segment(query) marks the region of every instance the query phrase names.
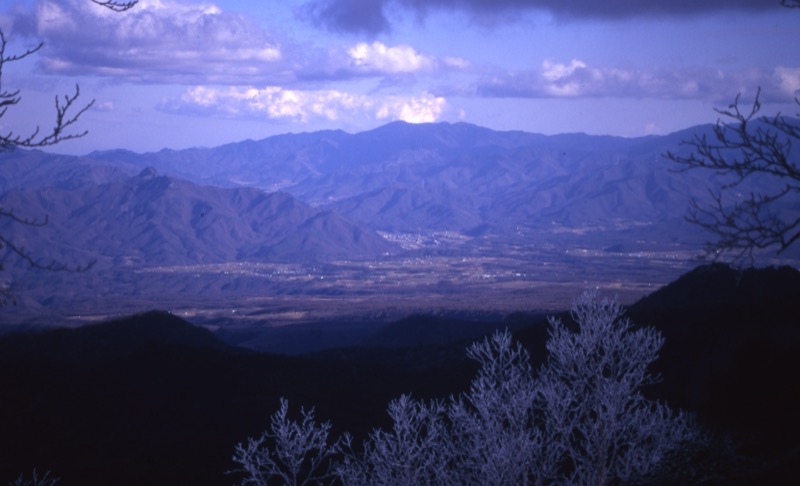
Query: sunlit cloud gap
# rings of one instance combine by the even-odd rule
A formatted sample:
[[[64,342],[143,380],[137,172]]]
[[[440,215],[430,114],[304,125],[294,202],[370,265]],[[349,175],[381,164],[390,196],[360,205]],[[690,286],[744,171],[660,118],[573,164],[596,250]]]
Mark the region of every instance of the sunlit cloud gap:
[[[188,89],[179,99],[165,99],[160,108],[169,112],[237,117],[273,119],[288,119],[304,123],[318,119],[332,121],[350,118],[364,118],[377,121],[389,121],[400,120],[413,123],[434,122],[439,120],[447,105],[444,98],[425,93],[417,97],[397,96],[382,97],[353,94],[331,89],[301,91],[272,86],[261,88],[216,88],[199,86]]]

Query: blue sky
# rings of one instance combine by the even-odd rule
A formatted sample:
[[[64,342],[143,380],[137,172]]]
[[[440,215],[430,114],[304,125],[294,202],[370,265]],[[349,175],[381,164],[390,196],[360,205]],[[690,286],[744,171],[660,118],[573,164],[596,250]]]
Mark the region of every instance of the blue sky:
[[[215,145],[283,133],[340,128],[353,133],[397,120],[413,122],[464,121],[497,129],[552,133],[577,132],[631,136],[667,133],[718,118],[713,109],[726,107],[739,92],[747,102],[761,85],[765,113],[798,113],[794,98],[800,95],[800,9],[786,9],[776,0],[294,0],[222,0],[214,2],[187,0],[142,0],[129,12],[115,14],[86,0],[10,0],[0,6],[0,26],[9,41],[7,56],[43,41],[45,45],[34,57],[4,66],[2,89],[22,89],[23,102],[0,118],[0,130],[23,133],[53,120],[53,95],[71,92],[77,82],[86,101],[95,99],[95,107],[82,118],[79,128],[89,130],[88,136],[54,147],[52,151],[80,154],[99,149],[122,148],[140,151]]]

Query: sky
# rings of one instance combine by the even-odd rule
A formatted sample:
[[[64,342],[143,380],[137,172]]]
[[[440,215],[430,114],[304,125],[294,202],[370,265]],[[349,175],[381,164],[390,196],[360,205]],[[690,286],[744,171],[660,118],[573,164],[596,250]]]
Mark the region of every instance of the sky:
[[[190,0],[142,0],[128,12],[115,13],[86,0],[3,0],[0,10],[0,27],[7,41],[4,56],[19,54],[43,41],[43,48],[25,59],[3,64],[1,90],[20,90],[22,101],[0,117],[0,132],[26,134],[40,124],[44,131],[54,120],[54,97],[73,93],[78,84],[83,102],[95,101],[76,126],[76,131],[88,130],[87,136],[52,147],[50,151],[72,154],[119,148],[140,152],[210,146],[279,134],[334,129],[355,133],[398,120],[410,122],[467,122],[499,130],[518,130],[549,134],[576,132],[631,137],[668,133],[699,124],[717,121],[716,109],[728,107],[739,93],[744,107],[751,102],[760,86],[764,114],[800,112],[794,98],[800,96],[800,8],[784,8],[778,0],[224,0],[209,2]]]

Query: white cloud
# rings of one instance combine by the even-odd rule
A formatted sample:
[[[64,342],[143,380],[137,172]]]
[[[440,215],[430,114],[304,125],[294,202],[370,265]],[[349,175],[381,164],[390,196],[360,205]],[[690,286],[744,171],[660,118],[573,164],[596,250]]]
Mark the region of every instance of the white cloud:
[[[542,64],[541,74],[543,78],[551,82],[555,82],[571,76],[577,71],[586,69],[587,65],[582,61],[574,59],[567,65],[558,63],[546,58]]]
[[[636,82],[633,73],[618,69],[603,69],[591,67],[583,61],[576,59],[571,60],[568,64],[559,63],[545,58],[539,71],[539,85],[543,92],[554,97],[575,97],[598,94],[607,86],[618,85],[629,85]]]
[[[528,71],[498,73],[477,83],[474,91],[479,95],[490,97],[557,98],[602,97],[670,99],[703,99],[715,102],[729,100],[738,93],[753,94],[760,85],[763,89],[765,101],[785,101],[797,95],[800,88],[800,68],[781,67],[771,71],[752,69],[734,72],[725,72],[718,69],[693,68],[649,70],[624,69],[592,66],[582,60],[574,59],[565,64],[546,58],[538,69]]]
[[[352,64],[357,69],[372,72],[392,74],[414,72],[431,69],[437,64],[433,58],[421,54],[412,47],[407,45],[400,45],[390,47],[376,40],[373,44],[359,43],[347,51]]]
[[[98,76],[139,83],[162,84],[249,86],[254,85],[300,86],[304,84],[379,77],[385,80],[394,77],[405,78],[414,73],[434,73],[441,69],[466,70],[470,65],[464,58],[450,57],[440,61],[406,44],[392,45],[376,42],[345,45],[316,46],[302,41],[279,38],[244,16],[226,11],[213,3],[192,3],[188,0],[142,0],[132,9],[122,14],[112,12],[87,0],[39,0],[34,12],[17,10],[14,24],[18,26],[29,26],[27,34],[46,43],[47,48],[38,53],[37,60],[46,73],[73,76]]]
[[[122,14],[113,13],[86,0],[41,0],[37,5],[32,24],[36,26],[35,35],[45,41],[47,48],[40,51],[41,66],[48,72],[61,74],[110,76],[144,82],[177,82],[182,83],[213,82],[246,83],[250,78],[269,76],[276,62],[282,59],[281,45],[243,16],[224,12],[216,5],[183,3],[173,0],[142,0],[132,9]]]
[[[447,104],[444,98],[425,93],[418,96],[371,96],[332,89],[312,90],[296,90],[273,86],[261,88],[218,87],[196,86],[186,90],[179,99],[165,100],[161,106],[162,110],[178,113],[212,114],[226,117],[259,118],[306,123],[319,120],[336,121],[342,119],[401,120],[413,123],[435,122],[441,118]]]
[[[380,109],[376,113],[376,118],[381,119],[387,119],[400,120],[412,123],[430,123],[438,121],[441,117],[443,111],[447,104],[445,98],[441,97],[436,97],[427,93],[422,96],[414,98],[391,97],[382,101]]]
[[[796,97],[800,96],[800,68],[795,68],[779,67],[774,70],[774,76],[776,87],[781,90],[781,92],[789,96]]]

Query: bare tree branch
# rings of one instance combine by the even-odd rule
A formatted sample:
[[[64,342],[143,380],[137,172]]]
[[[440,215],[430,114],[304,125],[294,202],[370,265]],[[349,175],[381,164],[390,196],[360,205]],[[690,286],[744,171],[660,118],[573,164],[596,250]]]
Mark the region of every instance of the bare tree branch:
[[[56,113],[54,126],[46,134],[42,134],[41,129],[38,125],[33,132],[27,135],[16,134],[12,131],[0,135],[0,151],[12,149],[16,147],[35,148],[53,145],[68,140],[85,136],[88,132],[69,133],[68,131],[89,108],[94,104],[94,99],[83,107],[77,108],[76,104],[80,94],[80,88],[76,85],[74,94],[55,98]],[[43,44],[27,50],[20,54],[6,55],[7,39],[0,28],[0,119],[7,114],[9,108],[17,105],[21,102],[20,90],[9,91],[2,88],[2,81],[3,69],[7,63],[21,60],[38,51]]]
[[[82,272],[90,269],[97,262],[93,260],[86,265],[76,266],[69,265],[52,260],[47,260],[37,259],[24,249],[26,248],[17,245],[1,234],[0,235],[0,249],[7,248],[21,259],[29,264],[33,268],[50,271],[61,271]],[[13,211],[0,207],[0,219],[4,218],[8,218],[15,222],[23,225],[40,227],[45,226],[48,222],[47,216],[42,220],[33,220],[16,216]],[[0,261],[0,270],[3,269],[2,261]]]
[[[53,486],[62,480],[58,477],[51,475],[51,471],[45,471],[44,475],[40,476],[39,475],[36,468],[34,468],[30,479],[25,478],[22,474],[13,482],[9,482],[9,486]]]
[[[13,210],[8,210],[0,206],[0,218],[5,217],[9,218],[15,222],[26,225],[33,226],[42,226],[46,225],[48,220],[47,215],[43,221],[36,220],[32,220],[27,218],[20,218],[14,214]]]
[[[138,0],[128,1],[126,2],[122,1],[110,0],[102,1],[96,0],[92,0],[92,2],[102,6],[110,9],[116,12],[122,12],[126,11],[130,9],[138,3]]]
[[[43,43],[22,53],[13,55],[6,55],[7,40],[1,28],[0,30],[0,117],[5,115],[9,107],[18,104],[21,99],[19,95],[20,90],[10,91],[6,91],[3,87],[2,82],[3,68],[7,62],[13,62],[21,60],[35,53],[43,47]]]
[[[49,130],[43,131],[39,125],[29,135],[23,135],[10,131],[0,135],[0,152],[17,148],[38,148],[54,145],[64,141],[84,137],[89,131],[70,132],[70,131],[84,113],[93,106],[94,100],[82,106],[78,101],[81,89],[76,85],[74,93],[55,97],[55,122]],[[22,100],[19,90],[6,90],[3,85],[3,75],[6,64],[22,60],[37,52],[43,47],[41,43],[20,53],[7,54],[8,41],[0,28],[0,119],[8,114],[9,108],[17,106]],[[20,245],[12,241],[6,236],[0,234],[0,250],[5,249],[5,254],[10,254],[27,263],[34,268],[50,271],[63,271],[80,272],[88,270],[94,265],[95,261],[79,266],[69,265],[50,259],[37,258]],[[125,1],[115,0],[91,0],[92,2],[116,12],[122,12],[128,10],[138,3],[138,0]],[[42,221],[17,217],[12,211],[0,206],[0,220],[7,217],[14,223],[31,226],[44,226],[47,222],[47,217]],[[16,302],[8,287],[3,285],[0,289],[0,305],[10,302]],[[0,258],[0,271],[3,270],[3,260]]]
[[[94,100],[79,109],[75,107],[80,94],[79,88],[76,84],[75,94],[55,98],[56,115],[53,127],[44,135],[38,125],[32,133],[23,136],[12,131],[0,135],[0,151],[10,150],[18,147],[33,148],[53,145],[68,140],[85,136],[87,131],[69,133],[70,129],[93,104]],[[0,28],[0,118],[7,116],[9,108],[19,105],[21,99],[20,90],[6,90],[2,84],[3,70],[7,63],[19,61],[39,51],[43,47],[43,43],[17,54],[6,54],[7,40]],[[35,257],[23,247],[11,241],[8,237],[0,234],[0,249],[5,249],[34,268],[50,271],[85,271],[92,267],[95,262],[79,266],[72,266],[52,260],[45,260]],[[47,222],[47,216],[42,221],[17,217],[12,210],[0,207],[0,219],[7,218],[16,223],[29,226],[44,226]],[[0,304],[14,300],[7,289],[3,288],[0,292]],[[0,271],[4,263],[0,260]]]
[[[679,170],[705,169],[733,179],[718,190],[710,190],[710,203],[704,204],[692,198],[686,219],[714,234],[717,240],[706,244],[706,254],[716,259],[731,255],[734,262],[753,261],[756,251],[774,249],[779,255],[800,239],[800,217],[787,216],[779,211],[780,207],[800,207],[800,167],[797,160],[793,160],[793,142],[800,139],[800,126],[796,120],[778,114],[773,117],[758,116],[761,106],[759,89],[752,105],[744,110],[741,106],[739,94],[727,109],[716,109],[717,113],[729,121],[718,120],[713,129],[713,140],[703,134],[683,143],[693,149],[689,156],[668,152],[665,157],[682,166]],[[738,185],[755,177],[768,179],[773,191],[761,193],[738,194]]]
[[[93,260],[83,265],[71,265],[63,263],[53,259],[47,259],[37,258],[23,247],[18,245],[2,234],[0,234],[0,250],[5,249],[20,260],[26,262],[31,268],[54,272],[84,272],[90,270],[95,264],[97,260]],[[47,216],[42,220],[37,220],[19,217],[11,210],[0,207],[0,220],[7,218],[16,223],[24,225],[40,227],[45,226],[48,222]],[[10,303],[16,305],[16,299],[8,286],[0,286],[0,306]],[[0,271],[4,270],[4,262],[0,258]]]

